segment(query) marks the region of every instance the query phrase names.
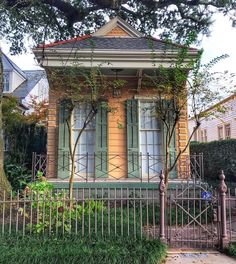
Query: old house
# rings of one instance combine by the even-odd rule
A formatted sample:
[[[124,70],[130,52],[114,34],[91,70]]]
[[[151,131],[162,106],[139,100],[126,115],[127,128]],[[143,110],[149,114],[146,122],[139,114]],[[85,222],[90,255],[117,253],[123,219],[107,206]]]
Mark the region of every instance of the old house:
[[[204,112],[212,113],[211,116],[202,118],[200,127],[198,129],[194,134],[192,138],[192,141],[204,142],[208,142],[216,140],[222,140],[227,139],[236,138],[236,94],[234,93],[211,107]],[[191,118],[189,121],[189,133],[192,133],[193,129],[194,129],[195,123]]]
[[[69,154],[69,140],[65,117],[66,110],[63,106],[63,101],[55,91],[59,86],[66,91],[67,85],[57,72],[66,68],[73,68],[76,64],[83,68],[99,67],[103,74],[112,80],[120,79],[125,80],[124,86],[117,90],[107,89],[106,97],[109,104],[115,111],[106,111],[100,110],[81,136],[76,152],[76,182],[87,182],[91,181],[120,184],[125,187],[138,181],[149,182],[158,180],[160,171],[163,166],[164,143],[163,139],[165,133],[161,121],[152,112],[155,107],[155,91],[145,85],[145,76],[152,76],[153,70],[161,66],[168,69],[177,58],[178,52],[183,47],[150,37],[146,37],[117,16],[93,34],[68,40],[40,46],[34,49],[34,54],[47,72],[50,86],[49,93],[48,140],[47,178],[59,185],[62,183],[67,184],[71,165]],[[171,151],[174,156],[178,149],[185,147],[188,137],[187,105],[185,113],[177,125],[174,138],[171,147]],[[79,102],[73,114],[73,139],[78,134],[82,127],[84,117],[90,109],[87,104]],[[171,175],[172,179],[189,176],[181,172],[181,161]],[[197,49],[189,49],[188,54],[189,59],[195,58],[197,54]],[[182,155],[182,160],[188,159],[188,150]]]
[[[2,53],[3,71],[3,96],[7,96],[11,95],[16,97],[18,99],[19,103],[24,111],[28,109],[32,98],[37,98],[37,101],[40,102],[48,99],[48,84],[45,72],[42,70],[23,70],[18,67],[9,57]]]

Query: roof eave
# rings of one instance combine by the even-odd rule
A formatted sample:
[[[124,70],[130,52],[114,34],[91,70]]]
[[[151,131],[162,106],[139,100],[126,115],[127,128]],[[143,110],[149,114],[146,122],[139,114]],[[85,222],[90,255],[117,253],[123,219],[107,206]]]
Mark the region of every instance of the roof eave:
[[[178,54],[178,50],[155,50],[157,51],[149,50],[92,50],[80,50],[76,49],[72,50],[64,49],[53,49],[43,50],[38,48],[33,50],[36,57],[39,62],[45,67],[76,66],[76,63],[82,67],[87,67],[98,66],[102,68],[115,68],[119,67],[128,68],[140,68],[141,65],[143,69],[148,68],[153,68],[157,67],[161,65],[168,67],[172,65],[177,62]],[[189,50],[188,55],[183,64],[187,64],[197,57],[198,51],[196,50]]]

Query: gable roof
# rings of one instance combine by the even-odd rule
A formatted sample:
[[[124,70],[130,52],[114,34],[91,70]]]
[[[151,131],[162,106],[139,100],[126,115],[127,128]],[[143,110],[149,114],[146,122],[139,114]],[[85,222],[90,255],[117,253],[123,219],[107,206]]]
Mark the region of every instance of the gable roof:
[[[207,112],[212,110],[217,107],[223,105],[228,102],[232,100],[236,99],[236,92],[234,92],[234,93],[218,102],[212,105],[202,112],[203,113],[207,113]],[[190,121],[194,119],[194,117],[190,117],[188,120]]]
[[[26,97],[29,93],[42,78],[45,77],[45,71],[43,70],[27,70],[29,71],[24,71],[27,80],[24,82],[13,91],[13,95],[21,99]]]
[[[141,37],[137,38],[125,37],[120,38],[114,37],[102,37],[92,36],[88,35],[81,38],[70,39],[69,40],[43,46],[48,49],[56,47],[58,49],[68,49],[91,50],[134,50],[132,51],[139,50],[159,50],[161,51],[167,49],[172,50],[176,50],[182,47],[182,46],[174,44],[150,37]]]
[[[93,34],[80,37],[39,46],[33,50],[36,57],[41,64],[46,67],[74,66],[76,62],[82,67],[91,67],[91,63],[95,66],[99,66],[103,68],[135,68],[150,69],[162,65],[165,67],[171,67],[176,60],[178,55],[178,51],[185,47],[176,44],[151,37],[145,37],[143,35],[120,18],[116,17]],[[198,50],[194,48],[188,48],[188,56],[184,62],[187,66],[190,61],[197,56]]]
[[[150,36],[150,37],[145,36],[138,31],[134,28],[129,25],[129,24],[119,17],[115,17],[94,33],[91,35],[87,35],[79,37],[52,43],[43,45],[40,45],[36,48],[45,48],[49,49],[55,47],[59,49],[67,49],[94,50],[92,49],[101,50],[153,50],[176,49],[183,48],[183,46],[172,43],[168,41],[164,41]],[[118,31],[117,35],[115,34],[110,34],[114,29],[119,29],[125,32],[125,35]],[[189,48],[192,50],[198,50],[193,48]]]
[[[26,76],[24,72],[9,58],[2,52],[2,56],[3,70],[5,71],[9,71],[13,69],[20,75],[25,79],[26,79]]]
[[[144,35],[139,32],[139,31],[132,27],[126,22],[121,18],[117,16],[118,17],[116,17],[112,19],[102,27],[91,35],[96,36],[102,36],[109,35],[107,34],[116,28],[117,28],[121,29],[126,36],[133,37],[141,37]]]

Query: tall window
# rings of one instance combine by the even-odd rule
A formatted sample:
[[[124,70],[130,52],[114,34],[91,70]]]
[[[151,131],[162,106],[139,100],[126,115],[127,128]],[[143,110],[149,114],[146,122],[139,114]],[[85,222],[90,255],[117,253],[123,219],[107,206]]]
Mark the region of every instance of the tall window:
[[[231,137],[231,129],[230,124],[226,124],[228,125],[225,125],[225,139],[230,139]]]
[[[207,130],[206,129],[202,129],[201,132],[201,142],[207,142]]]
[[[223,140],[223,126],[218,126],[218,138],[219,140]]]
[[[3,92],[9,92],[10,90],[10,73],[8,72],[6,73],[4,73],[3,76]]]
[[[95,149],[96,130],[96,126],[95,117],[86,127],[84,131],[82,133],[79,140],[76,151],[76,172],[78,176],[85,173],[92,175],[94,174],[94,165],[95,161],[94,157]],[[83,127],[86,119],[88,116],[91,109],[90,105],[85,103],[79,103],[75,109],[74,113],[73,136],[74,144],[76,140],[78,136],[78,135]]]
[[[204,132],[205,131],[201,130],[201,142],[204,142]]]
[[[207,142],[207,131],[208,130],[204,129],[204,142]]]
[[[149,170],[149,174],[154,174],[158,173],[161,169],[160,155],[162,155],[162,137],[161,122],[157,119],[155,107],[156,102],[145,102],[139,101],[139,107],[140,111],[139,112],[139,129],[140,151],[142,155],[142,162],[141,167],[143,176],[147,175]]]

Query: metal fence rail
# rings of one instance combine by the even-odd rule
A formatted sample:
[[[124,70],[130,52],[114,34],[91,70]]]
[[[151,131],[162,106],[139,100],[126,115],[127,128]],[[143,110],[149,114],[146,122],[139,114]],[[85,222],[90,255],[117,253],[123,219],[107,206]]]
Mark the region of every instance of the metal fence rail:
[[[59,190],[47,192],[28,193],[13,195],[12,192],[8,198],[4,192],[4,199],[0,201],[0,234],[18,234],[22,235],[31,234],[54,235],[73,234],[77,234],[81,236],[124,236],[141,237],[145,236],[149,238],[154,236],[158,238],[159,228],[159,204],[157,196],[157,189],[150,194],[150,190],[146,189],[92,189],[79,189],[75,191],[73,200],[68,200],[68,190]],[[152,227],[150,232],[150,225]]]
[[[226,212],[227,230],[227,234],[230,242],[236,242],[236,189],[232,190],[228,189],[228,192],[226,198]]]
[[[109,155],[102,156],[101,154],[88,154],[76,155],[75,161],[76,165],[75,177],[80,180],[87,181],[100,181],[108,179],[113,180],[120,180],[126,178],[142,182],[155,182],[159,181],[159,174],[164,165],[165,156],[161,155],[152,155],[148,153],[140,153],[127,157],[127,155],[114,153],[109,153]],[[203,154],[193,154],[192,155],[183,157],[179,160],[178,169],[177,169],[180,178],[191,178],[204,179],[203,162]],[[32,181],[36,178],[38,171],[41,171],[45,177],[51,177],[48,169],[50,166],[54,166],[59,163],[55,158],[49,155],[33,153],[32,160]],[[67,173],[69,175],[71,164],[69,153],[67,152],[59,155],[60,165],[58,165],[57,169]]]
[[[121,236],[159,238],[171,246],[198,247],[226,247],[228,243],[236,241],[236,193],[228,192],[223,172],[222,171],[218,189],[212,189],[204,182],[194,179],[177,184],[175,188],[166,188],[163,173],[160,174],[160,183],[152,188],[86,188],[74,189],[73,197],[70,201],[68,190],[57,189],[48,191],[34,191],[35,189],[26,189],[23,193],[11,194],[4,193],[0,203],[0,233],[5,235],[18,234],[22,235],[31,234],[40,234],[48,236],[70,234],[77,234],[81,236]]]

